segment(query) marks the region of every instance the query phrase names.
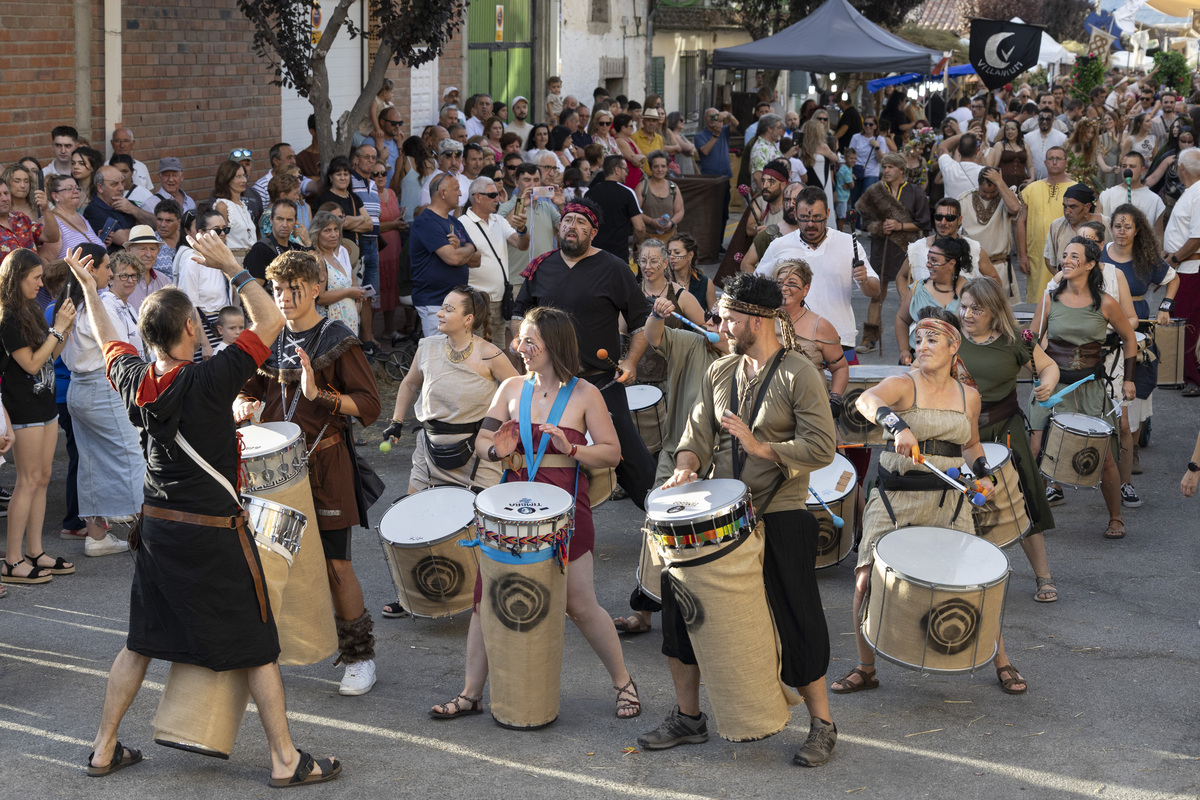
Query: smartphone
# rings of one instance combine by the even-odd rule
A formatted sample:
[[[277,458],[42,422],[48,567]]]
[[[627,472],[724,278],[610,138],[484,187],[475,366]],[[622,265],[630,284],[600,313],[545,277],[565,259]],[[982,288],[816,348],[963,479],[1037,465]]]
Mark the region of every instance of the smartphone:
[[[362,287],[364,291],[364,296],[367,298],[371,298],[376,297],[377,293],[374,287],[369,284],[367,284]]]
[[[525,210],[525,202],[524,197],[519,196],[516,201],[514,208],[514,212],[519,215],[524,214]]]
[[[541,186],[539,187],[533,187],[531,190],[533,199],[536,200],[541,198],[552,199],[555,193],[554,187]]]
[[[109,217],[98,234],[98,237],[102,242],[106,242],[108,237],[116,228],[118,224],[117,218]]]

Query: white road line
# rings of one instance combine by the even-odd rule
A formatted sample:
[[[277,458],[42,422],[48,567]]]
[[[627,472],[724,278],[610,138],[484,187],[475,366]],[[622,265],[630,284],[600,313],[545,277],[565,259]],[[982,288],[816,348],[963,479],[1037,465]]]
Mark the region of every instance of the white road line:
[[[0,609],[4,613],[36,619],[47,622],[51,622],[92,631],[101,632],[124,636],[128,636],[128,631],[104,628],[59,620],[47,617],[19,612]]]
[[[64,613],[72,614],[106,620],[120,623],[127,622],[127,619],[115,618],[67,609],[56,607],[40,605],[36,605],[33,607],[49,610],[58,611]]]

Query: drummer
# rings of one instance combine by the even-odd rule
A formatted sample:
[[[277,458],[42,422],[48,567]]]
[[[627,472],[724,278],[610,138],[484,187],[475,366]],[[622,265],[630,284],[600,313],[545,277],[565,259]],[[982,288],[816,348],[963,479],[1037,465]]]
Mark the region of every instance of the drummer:
[[[1055,602],[1059,597],[1048,566],[1043,532],[1055,528],[1052,511],[1046,499],[1031,450],[1025,419],[1017,400],[1016,383],[1021,368],[1032,360],[1039,381],[1034,391],[1037,400],[1048,400],[1059,380],[1059,366],[1035,343],[1022,341],[1020,330],[998,282],[990,278],[982,277],[971,281],[963,288],[959,310],[963,336],[962,346],[959,352],[958,379],[977,390],[981,398],[979,433],[981,440],[1002,443],[1012,451],[1021,490],[1031,525],[1030,532],[1019,541],[1037,577],[1034,601],[1044,603]]]
[[[1056,407],[1058,411],[1073,412],[1099,418],[1119,430],[1114,403],[1103,382],[1103,347],[1109,325],[1116,330],[1123,344],[1123,369],[1120,373],[1122,400],[1132,400],[1135,396],[1136,340],[1130,320],[1120,303],[1106,291],[1098,245],[1083,237],[1074,237],[1064,248],[1058,287],[1042,297],[1034,314],[1034,327],[1039,343],[1060,367],[1060,381],[1054,392],[1091,374],[1097,379],[1075,389]],[[1127,534],[1121,511],[1120,480],[1114,453],[1119,454],[1119,437],[1114,434],[1103,465],[1101,488],[1110,519],[1103,536],[1108,539],[1121,539]],[[1031,448],[1035,458],[1040,453],[1043,434],[1050,421],[1050,410],[1031,402],[1029,418],[1032,431]]]
[[[666,326],[674,328],[682,327],[685,323],[670,315],[677,312],[696,324],[703,324],[705,315],[699,303],[686,287],[674,281],[667,262],[667,245],[659,240],[651,238],[642,243],[638,257],[638,266],[640,273],[640,287],[644,296],[652,305],[659,297],[671,301],[671,308],[665,316]],[[640,360],[637,369],[639,382],[660,385],[665,379],[667,368],[664,357],[648,348]]]
[[[618,438],[601,392],[588,381],[575,379],[580,370],[578,345],[572,321],[564,311],[541,305],[528,311],[519,327],[516,348],[526,367],[526,375],[505,379],[496,394],[476,438],[476,451],[491,463],[503,461],[508,481],[528,481],[527,460],[534,460],[521,441],[519,422],[526,414],[532,429],[531,446],[540,452],[543,436],[552,439],[537,463],[534,482],[550,484],[575,495],[574,530],[570,541],[567,571],[567,613],[607,668],[616,694],[616,717],[630,719],[642,713],[636,685],[626,668],[618,636],[610,618],[595,598],[593,561],[594,529],[588,493],[588,475],[579,467],[612,468],[621,460]],[[452,700],[432,707],[430,715],[441,720],[482,713],[482,694],[489,667],[478,609],[482,596],[482,578],[475,585],[474,605],[468,630],[465,680],[462,692]],[[559,393],[566,392],[568,398],[557,419],[552,419]],[[532,399],[526,408],[522,400],[526,386],[532,386]]]
[[[688,421],[675,457],[675,471],[664,487],[691,483],[712,469],[714,478],[737,478],[748,485],[766,532],[765,582],[783,652],[781,679],[799,690],[810,716],[810,733],[792,763],[811,768],[827,763],[836,744],[837,729],[831,718],[824,675],[829,661],[829,637],[814,570],[820,526],[806,507],[809,472],[830,464],[836,451],[833,421],[822,375],[796,348],[791,320],[782,309],[782,294],[772,278],[738,272],[726,280],[720,304],[721,330],[729,336],[732,355],[717,360],[706,372],[699,400]],[[644,749],[666,749],[680,744],[707,742],[707,721],[698,704],[702,665],[698,665],[676,605],[673,614],[664,613],[664,653],[669,658],[677,705],[658,728],[637,739]],[[782,346],[774,333],[779,322],[786,345]],[[734,396],[734,383],[745,387]]]
[[[286,318],[286,327],[272,343],[270,357],[246,383],[234,411],[239,420],[249,419],[260,409],[262,421],[284,421],[297,423],[305,435],[309,474],[334,607],[340,662],[346,666],[338,692],[349,697],[367,693],[375,683],[373,620],[365,608],[361,586],[351,563],[351,533],[355,525],[367,525],[366,509],[358,502],[350,419],[356,416],[365,427],[377,420],[381,405],[374,377],[357,336],[342,322],[321,316],[315,302],[322,289],[316,259],[306,251],[286,251],[267,266],[266,277],[273,287],[275,302]]]
[[[916,359],[914,367],[907,375],[889,377],[861,394],[856,403],[861,414],[885,428],[895,441],[895,452],[881,452],[877,485],[867,504],[856,570],[852,617],[857,625],[869,586],[875,542],[887,532],[914,525],[955,529],[973,535],[975,531],[972,507],[963,494],[953,490],[931,471],[913,461],[918,454],[943,471],[966,462],[980,478],[991,477],[977,429],[981,403],[978,391],[955,380],[955,366],[962,340],[957,317],[944,309],[926,308],[921,311],[916,330]],[[830,687],[835,693],[846,694],[878,688],[873,651],[860,630],[856,630],[859,665]],[[1027,684],[1008,659],[1000,637],[995,658],[998,679],[1004,692],[1017,695],[1027,690]],[[994,486],[987,479],[981,481],[984,495],[989,496]]]
[[[844,405],[844,396],[849,380],[849,366],[836,329],[831,322],[809,307],[805,301],[812,287],[813,274],[810,265],[802,259],[795,258],[779,261],[773,276],[783,296],[783,309],[791,320],[798,349],[821,371],[828,370],[831,376],[830,389],[831,410],[835,420],[840,416]]]
[[[153,292],[140,306],[139,332],[158,358],[147,365],[132,346],[120,340],[98,295],[95,280],[75,249],[66,258],[83,291],[92,328],[105,353],[108,377],[124,401],[146,453],[145,496],[138,546],[131,546],[134,567],[127,641],[111,667],[100,724],[87,767],[88,776],[102,777],[142,761],[142,753],[117,740],[118,727],[142,683],[152,657],[219,670],[244,669],[270,746],[272,787],[329,781],[341,772],[337,759],[317,759],[295,748],[288,729],[283,686],[277,662],[280,646],[272,612],[264,593],[261,561],[244,525],[230,523],[240,519],[237,501],[176,443],[181,436],[230,483],[236,480],[237,450],[231,403],[240,385],[269,354],[263,340],[271,341],[284,323],[262,288],[243,270],[214,232],[190,239],[204,264],[225,274],[245,304],[251,324],[230,347],[203,364],[191,360],[203,334],[187,296],[173,287]]]

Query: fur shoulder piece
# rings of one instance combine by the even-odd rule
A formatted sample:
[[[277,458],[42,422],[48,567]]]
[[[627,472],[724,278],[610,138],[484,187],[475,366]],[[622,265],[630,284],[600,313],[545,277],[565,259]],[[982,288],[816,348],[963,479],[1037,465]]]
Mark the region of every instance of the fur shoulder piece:
[[[361,346],[361,342],[343,321],[327,319],[312,330],[300,333],[293,333],[285,328],[271,347],[271,355],[257,371],[269,380],[284,383],[295,383],[300,381],[302,373],[296,347],[303,348],[310,358],[314,372],[320,372],[331,365],[352,348]]]

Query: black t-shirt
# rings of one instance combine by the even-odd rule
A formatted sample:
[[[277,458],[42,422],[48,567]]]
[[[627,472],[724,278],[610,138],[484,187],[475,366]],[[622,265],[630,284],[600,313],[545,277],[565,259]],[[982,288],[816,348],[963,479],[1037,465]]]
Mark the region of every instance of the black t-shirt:
[[[0,341],[5,349],[1,356],[3,380],[0,389],[4,406],[7,410],[12,424],[19,425],[51,421],[57,414],[54,365],[53,359],[48,359],[34,376],[27,373],[10,354],[24,347],[30,347],[34,350],[41,346],[44,340],[33,343],[28,342],[22,332],[20,322],[15,314],[6,314],[0,322]]]
[[[631,220],[641,213],[636,197],[630,189],[618,181],[604,180],[597,183],[593,183],[586,197],[597,204],[601,209],[603,217],[599,232],[594,239],[593,245],[611,253],[621,259],[623,263],[629,260],[629,238],[632,232]]]
[[[839,150],[844,151],[849,145],[851,138],[856,134],[862,132],[863,128],[861,115],[856,107],[850,106],[841,112],[841,116],[839,120],[838,127],[847,126],[847,132],[838,139],[838,144]]]
[[[562,151],[565,147],[567,142],[571,137],[571,131],[566,126],[558,125],[553,128],[550,133],[548,149],[555,152]]]
[[[267,267],[278,255],[291,250],[305,250],[309,249],[290,241],[286,247],[280,246],[273,237],[261,239],[252,246],[245,257],[243,265],[251,276],[259,280],[266,280],[265,271]]]
[[[523,283],[516,304],[516,314],[523,315],[528,309],[538,306],[552,306],[568,313],[572,318],[579,344],[581,361],[585,371],[611,371],[611,365],[597,358],[596,349],[606,349],[614,360],[621,351],[618,316],[624,314],[630,332],[635,332],[643,327],[650,311],[650,304],[643,294],[626,262],[601,250],[568,268],[560,251],[553,251],[538,267],[534,275]]]
[[[311,205],[314,215],[320,206],[328,202],[333,202],[339,205],[347,217],[359,216],[364,203],[352,191],[347,198],[335,194],[332,190],[326,189]],[[342,237],[359,245],[358,233],[343,229]]]

